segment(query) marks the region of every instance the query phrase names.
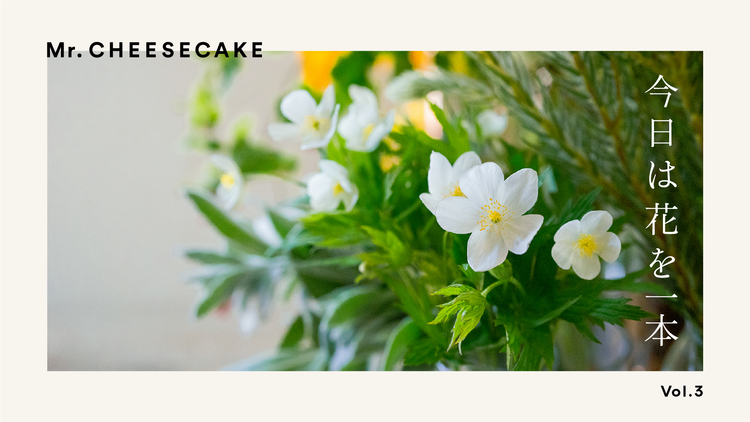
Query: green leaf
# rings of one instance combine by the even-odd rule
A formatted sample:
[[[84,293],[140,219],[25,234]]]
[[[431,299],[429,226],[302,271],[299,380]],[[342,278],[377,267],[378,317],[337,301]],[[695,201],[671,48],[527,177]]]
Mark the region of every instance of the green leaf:
[[[191,199],[198,209],[219,232],[229,239],[242,246],[250,252],[257,254],[262,254],[266,251],[267,246],[252,234],[237,223],[203,194],[195,190],[188,190],[187,195]]]
[[[434,365],[440,360],[444,353],[444,349],[433,341],[428,339],[424,339],[411,346],[408,350],[404,358],[404,366],[430,365]]]
[[[400,132],[393,131],[389,136],[399,143],[408,145],[410,143],[415,141],[424,145],[429,149],[440,153],[453,162],[456,158],[452,148],[449,144],[441,140],[435,139],[431,137],[424,132],[417,129],[411,126],[403,126],[398,128]]]
[[[267,209],[267,213],[274,227],[281,237],[285,238],[296,224],[296,222],[288,219],[280,214],[276,211],[272,209]]]
[[[450,156],[446,155],[446,158],[453,163],[462,153],[470,151],[470,146],[468,134],[465,129],[461,126],[459,121],[455,127],[450,123],[445,113],[441,108],[434,104],[430,103],[430,106],[437,119],[442,126],[445,137],[447,138],[451,147],[452,151]]]
[[[569,300],[559,307],[553,310],[541,317],[529,322],[530,327],[537,327],[543,324],[548,322],[557,317],[568,308],[577,302],[581,298],[580,296],[573,299]]]
[[[235,257],[223,255],[212,251],[196,250],[189,250],[185,252],[185,256],[194,261],[199,262],[205,264],[239,264],[242,262]]]
[[[472,288],[465,286],[453,285],[445,288],[452,294],[460,290],[465,290],[459,293],[457,297],[449,302],[438,306],[442,308],[434,320],[428,324],[438,324],[446,321],[455,314],[456,318],[452,331],[453,335],[449,347],[457,343],[461,353],[461,343],[466,337],[478,324],[485,310],[486,302],[485,298],[479,292]]]
[[[390,231],[385,232],[372,227],[362,226],[361,229],[365,231],[370,237],[372,242],[377,246],[387,252],[392,263],[397,266],[403,265],[411,261],[411,257],[409,252],[396,234]]]
[[[280,348],[290,348],[295,346],[303,339],[304,335],[304,321],[302,316],[298,316],[289,328],[284,338],[281,343]]]
[[[288,156],[259,143],[251,142],[248,137],[246,130],[240,123],[236,130],[232,156],[243,174],[265,174],[288,173],[294,171],[296,167],[296,161],[293,157]]]
[[[453,284],[442,288],[431,294],[435,295],[452,296],[461,294],[461,293],[474,291],[474,289],[468,286],[463,285],[459,284]]]
[[[224,274],[217,277],[213,281],[206,285],[206,295],[199,303],[196,309],[196,316],[200,318],[204,316],[217,307],[224,303],[231,295],[246,275],[244,271],[239,270]]]
[[[278,351],[261,354],[251,358],[222,368],[222,370],[229,371],[280,371],[303,370],[322,370],[326,359],[325,352],[318,349],[310,349],[301,351],[294,349],[282,349]]]
[[[380,370],[389,371],[395,369],[397,364],[403,359],[411,345],[422,335],[421,331],[411,318],[407,317],[393,330],[386,344],[381,362]]]
[[[319,246],[334,248],[345,247],[360,244],[368,239],[365,233],[359,229],[359,215],[354,211],[347,213],[318,213],[305,216],[300,219],[308,236],[310,236],[309,241]],[[335,236],[330,235],[335,232]]]

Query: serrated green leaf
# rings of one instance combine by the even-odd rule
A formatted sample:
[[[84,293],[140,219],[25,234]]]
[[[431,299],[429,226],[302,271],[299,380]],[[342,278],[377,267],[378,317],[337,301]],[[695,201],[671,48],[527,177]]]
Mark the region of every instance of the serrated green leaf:
[[[433,365],[437,363],[443,355],[444,351],[444,348],[438,345],[431,340],[425,339],[411,346],[404,357],[404,366]]]
[[[580,298],[580,296],[573,299],[569,300],[559,307],[553,310],[541,317],[530,321],[528,323],[530,327],[537,327],[543,324],[548,322],[557,317],[568,308],[577,302]]]
[[[431,294],[433,295],[454,296],[466,292],[474,291],[475,289],[471,288],[471,287],[459,284],[453,284],[442,288]]]

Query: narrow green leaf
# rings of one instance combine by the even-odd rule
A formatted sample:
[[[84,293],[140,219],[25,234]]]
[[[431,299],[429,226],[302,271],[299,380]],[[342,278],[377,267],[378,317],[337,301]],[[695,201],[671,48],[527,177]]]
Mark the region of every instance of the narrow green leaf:
[[[203,194],[195,190],[188,190],[187,195],[191,199],[198,209],[219,232],[229,239],[234,241],[245,248],[250,252],[262,255],[266,251],[267,246],[248,231],[238,224],[222,210]]]
[[[280,348],[290,348],[295,346],[303,339],[304,335],[304,322],[302,316],[298,316],[289,328],[284,338],[281,343]]]
[[[412,343],[422,335],[421,331],[411,318],[407,317],[393,330],[386,344],[381,362],[380,370],[390,371],[394,369],[398,363],[403,359]]]

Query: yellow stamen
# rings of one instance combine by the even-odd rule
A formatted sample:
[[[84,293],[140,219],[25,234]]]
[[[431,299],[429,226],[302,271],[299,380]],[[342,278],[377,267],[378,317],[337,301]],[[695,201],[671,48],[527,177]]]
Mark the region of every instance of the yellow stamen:
[[[311,132],[316,133],[321,132],[325,132],[329,129],[330,125],[329,119],[324,118],[320,118],[313,116],[307,115],[309,116],[305,116],[305,119],[303,123],[303,131],[309,133]]]
[[[226,173],[221,176],[220,181],[221,185],[226,188],[229,189],[234,185],[235,181],[234,177],[231,175]]]
[[[363,129],[362,134],[362,139],[366,141],[371,133],[375,126],[374,124],[370,124]]]
[[[500,234],[503,230],[512,219],[514,214],[513,212],[509,212],[508,208],[491,198],[489,204],[485,205],[481,208],[483,212],[481,219],[477,223],[481,226],[480,231],[489,230],[493,230]],[[457,191],[461,191],[457,187]]]
[[[344,190],[340,184],[341,183],[336,183],[336,184],[333,188],[333,192],[334,196],[338,196],[340,194],[344,192]]]
[[[597,246],[594,239],[592,235],[586,234],[582,234],[579,238],[577,242],[575,243],[575,247],[578,251],[580,256],[584,256],[591,257],[596,250]]]
[[[465,197],[465,196],[461,190],[459,185],[457,184],[455,187],[454,191],[452,192],[452,196],[460,196]]]

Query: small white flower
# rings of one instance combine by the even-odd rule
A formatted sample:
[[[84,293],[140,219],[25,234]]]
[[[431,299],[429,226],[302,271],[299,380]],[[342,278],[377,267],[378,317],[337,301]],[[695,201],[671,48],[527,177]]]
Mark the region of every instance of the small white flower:
[[[307,90],[296,90],[286,95],[282,100],[280,105],[281,113],[292,123],[271,123],[268,127],[269,136],[276,141],[288,140],[293,141],[302,141],[301,148],[303,150],[326,146],[335,133],[340,105],[335,104],[335,94],[332,84],[325,91],[318,105]]]
[[[226,210],[232,209],[239,199],[243,185],[243,178],[239,168],[233,159],[220,155],[212,155],[211,160],[214,166],[219,169],[222,173],[219,180],[219,184],[216,190],[216,195],[222,207]]]
[[[342,165],[330,160],[320,160],[319,165],[321,172],[314,175],[309,181],[307,187],[307,192],[310,198],[310,204],[314,211],[334,211],[342,201],[345,206],[346,211],[350,211],[354,206],[358,198],[358,190],[356,186],[349,181],[348,172]]]
[[[473,167],[481,164],[481,160],[477,154],[472,151],[467,152],[463,154],[458,158],[452,167],[446,157],[439,153],[432,151],[430,158],[430,166],[428,172],[428,187],[429,193],[423,193],[419,197],[428,209],[435,215],[438,202],[444,198],[452,196],[464,196],[459,186],[459,179],[466,171]]]
[[[599,274],[601,267],[599,256],[609,263],[614,262],[620,254],[621,248],[620,239],[613,233],[606,231],[611,227],[613,220],[611,215],[605,211],[590,211],[580,220],[573,220],[566,223],[558,230],[554,237],[555,244],[552,249],[552,257],[561,268],[567,270],[572,266],[576,274],[583,279],[590,280]]]
[[[533,169],[523,169],[513,174],[506,180],[500,167],[496,163],[488,162],[472,168],[462,175],[459,182],[460,189],[465,196],[449,196],[438,202],[436,213],[437,220],[441,227],[447,231],[459,234],[471,233],[468,243],[468,264],[476,271],[487,271],[501,264],[506,258],[509,250],[515,254],[522,254],[526,252],[531,241],[543,223],[543,217],[539,215],[523,215],[535,204],[538,194],[538,175]]]
[[[486,110],[477,115],[477,122],[482,131],[482,135],[485,137],[502,134],[507,127],[508,119],[507,115],[501,115],[492,110]]]
[[[346,141],[346,147],[352,151],[370,152],[376,149],[383,138],[392,131],[395,117],[395,110],[390,111],[382,120],[379,115],[377,99],[374,93],[370,89],[355,85],[349,85],[349,94],[353,101],[346,116],[342,118],[339,127],[339,133]]]

